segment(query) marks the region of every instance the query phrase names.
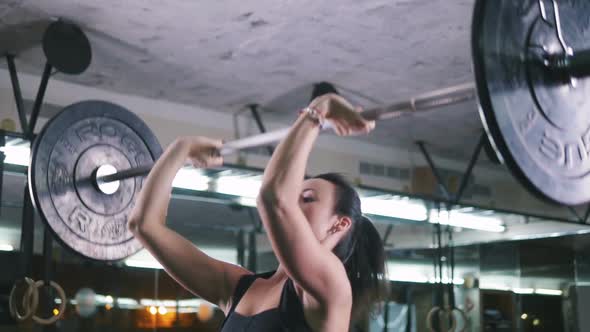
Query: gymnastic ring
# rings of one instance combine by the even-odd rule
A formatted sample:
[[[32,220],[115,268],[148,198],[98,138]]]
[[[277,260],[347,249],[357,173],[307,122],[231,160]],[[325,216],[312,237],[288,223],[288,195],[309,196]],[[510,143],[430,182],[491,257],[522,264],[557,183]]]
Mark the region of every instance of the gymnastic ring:
[[[58,311],[58,314],[53,316],[49,318],[43,318],[33,315],[32,318],[36,323],[43,325],[48,325],[52,324],[62,317],[62,316],[65,311],[67,299],[64,291],[62,287],[57,283],[53,281],[49,281],[49,285],[56,290],[61,301]],[[37,289],[46,283],[42,280],[35,281],[35,288]]]
[[[442,310],[439,313],[439,320],[440,318],[441,313],[451,318],[451,325],[449,329],[448,328],[448,332],[455,332],[457,325],[457,320],[453,314],[453,310],[449,308]]]
[[[34,282],[31,278],[25,277],[23,279],[19,279],[26,282],[27,288],[23,295],[22,305],[26,312],[21,315],[18,309],[15,298],[17,289],[19,285],[19,280],[15,282],[10,292],[9,299],[9,310],[12,317],[16,320],[20,322],[24,321],[28,319],[36,312],[38,305],[39,294]]]
[[[453,310],[449,310],[447,309],[443,310],[442,311],[440,307],[436,306],[429,311],[427,315],[426,322],[427,328],[429,332],[439,332],[433,328],[432,320],[434,313],[435,315],[438,311],[439,317],[439,322],[443,317],[440,316],[443,315],[447,316],[451,318],[451,326],[448,331],[449,332],[455,332],[457,325],[457,320],[452,313],[453,313]]]
[[[453,330],[449,330],[449,332],[465,332],[467,329],[467,316],[463,310],[456,308],[454,308],[450,311],[454,312],[458,312],[461,317],[463,320],[464,323],[463,328],[457,331]],[[455,327],[456,329],[456,326]]]
[[[439,332],[435,330],[432,325],[432,320],[433,316],[436,312],[440,310],[440,307],[436,306],[435,306],[431,308],[431,309],[428,313],[426,319],[426,325],[429,332]]]

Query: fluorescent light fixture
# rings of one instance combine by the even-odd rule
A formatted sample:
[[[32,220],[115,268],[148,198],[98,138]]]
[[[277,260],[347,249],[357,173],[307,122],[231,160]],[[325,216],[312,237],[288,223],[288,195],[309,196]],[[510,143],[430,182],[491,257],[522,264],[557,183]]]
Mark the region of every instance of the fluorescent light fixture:
[[[179,300],[179,306],[182,307],[197,307],[201,305],[203,303],[208,303],[213,306],[215,306],[214,305],[202,299],[196,298],[192,298],[194,299],[185,299]]]
[[[564,292],[561,290],[548,289],[530,288],[511,288],[507,286],[503,285],[493,284],[486,284],[482,285],[481,289],[492,290],[511,291],[517,294],[524,294],[522,295],[531,294],[545,295],[556,296],[561,296]]]
[[[513,288],[512,291],[517,294],[533,294],[535,291],[535,289],[531,288]]]
[[[139,301],[140,305],[145,306],[152,306],[156,305],[156,301],[153,299],[140,299]]]
[[[387,262],[386,267],[388,272],[389,280],[399,282],[422,283],[432,283],[432,284],[440,282],[440,278],[435,278],[424,271],[431,270],[431,266],[420,264],[415,264]],[[456,277],[453,280],[453,284],[458,285],[464,285],[465,279]],[[443,276],[442,283],[449,283],[450,279]]]
[[[171,307],[175,307],[177,302],[176,300],[161,300],[160,302],[159,300],[160,306]]]
[[[509,287],[505,285],[495,284],[490,283],[486,283],[486,284],[481,286],[480,288],[482,289],[489,290],[506,291],[510,291],[513,290]]]
[[[456,227],[460,227],[492,232],[504,232],[506,229],[501,219],[490,216],[483,216],[473,213],[466,213],[453,210],[449,213],[448,211],[442,210],[441,211],[431,210],[430,215],[429,222],[435,224],[448,225]]]
[[[217,307],[217,306],[199,298],[186,299],[178,300],[172,300],[168,299],[160,300],[144,298],[139,300],[139,305],[145,307],[157,307],[176,308],[177,306],[180,308],[190,308],[194,311],[189,312],[196,312],[198,307],[203,304],[207,304],[213,307]],[[134,302],[137,303],[137,301]]]
[[[560,296],[564,293],[563,292],[562,290],[544,289],[535,289],[535,294],[544,295]]]
[[[425,276],[420,274],[406,273],[400,274],[402,273],[396,273],[398,274],[390,275],[388,280],[393,281],[401,282],[420,283],[429,283],[429,278]]]
[[[163,268],[155,259],[154,261],[148,260],[132,259],[129,259],[125,260],[125,265],[131,267],[143,268],[158,269],[163,269]]]
[[[175,300],[165,300],[145,299],[140,299],[139,303],[143,306],[159,306],[172,307],[176,307],[177,301]]]
[[[0,244],[0,251],[13,251],[14,249],[14,247],[12,245],[8,244]]]
[[[117,305],[121,308],[128,309],[135,309],[139,307],[139,304],[137,300],[129,298],[116,298]],[[108,295],[105,296],[100,294],[95,294],[95,301],[97,305],[112,305],[116,301],[112,296]],[[73,304],[76,304],[76,301],[72,299],[69,301]]]
[[[96,294],[95,297],[95,301],[99,304],[113,304],[114,302],[114,298],[110,295],[106,295]]]
[[[137,300],[129,298],[117,298],[117,304],[122,307],[137,307],[139,304]]]
[[[256,198],[246,197],[239,197],[237,201],[239,205],[253,207],[257,207],[256,200]]]
[[[229,176],[222,176],[216,180],[215,191],[219,193],[237,196],[241,196],[244,198],[248,198],[255,199],[258,195],[260,190],[261,184],[261,176],[258,175],[254,176],[243,176],[231,175]]]
[[[424,275],[418,274],[414,274],[398,273],[394,275],[388,277],[390,281],[398,282],[419,283],[428,283],[432,284],[439,283],[440,278],[435,278],[431,277],[429,278]],[[463,278],[453,278],[453,284],[458,285],[463,285],[465,281]],[[443,276],[442,283],[447,284],[451,280]]]
[[[453,284],[458,285],[463,285],[465,281],[463,278],[461,278],[455,277],[453,280]],[[440,282],[440,278],[439,277],[433,278],[432,277],[429,279],[429,283],[438,283]],[[450,283],[450,278],[446,277],[443,277],[442,279],[442,283],[446,284]]]
[[[210,178],[202,174],[200,170],[190,167],[186,167],[179,170],[174,179],[172,183],[173,187],[192,190],[203,191],[208,189],[209,185]]]
[[[0,147],[0,151],[4,152],[5,156],[4,162],[8,164],[18,165],[23,166],[28,166],[30,162],[30,148],[27,146],[4,146]]]
[[[162,265],[144,248],[137,253],[131,256],[124,261],[125,265],[131,267],[143,268],[158,269],[163,269]],[[237,264],[236,250],[232,249],[221,248],[203,247],[198,248],[212,258],[234,264]]]
[[[427,219],[427,210],[423,203],[398,196],[385,195],[383,196],[361,197],[361,204],[363,213],[410,220],[423,221]]]

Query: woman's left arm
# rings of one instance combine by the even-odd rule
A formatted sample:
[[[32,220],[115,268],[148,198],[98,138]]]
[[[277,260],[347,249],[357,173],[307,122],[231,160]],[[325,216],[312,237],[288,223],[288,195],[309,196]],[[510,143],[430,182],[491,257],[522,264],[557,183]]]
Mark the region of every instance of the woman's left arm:
[[[350,301],[350,287],[343,264],[329,249],[321,245],[315,236],[298,203],[308,158],[321,127],[309,113],[304,113],[294,124],[286,137],[278,146],[264,172],[264,177],[257,205],[264,225],[270,239],[275,254],[292,279],[322,304],[343,300]],[[315,99],[309,106],[324,115],[339,135],[345,135],[370,131],[374,124],[363,120],[350,104],[337,95],[325,95]]]

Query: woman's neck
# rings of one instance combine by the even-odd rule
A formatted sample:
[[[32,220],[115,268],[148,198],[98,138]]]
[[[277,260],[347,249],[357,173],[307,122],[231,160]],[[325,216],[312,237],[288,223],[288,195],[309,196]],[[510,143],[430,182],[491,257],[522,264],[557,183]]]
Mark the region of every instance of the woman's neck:
[[[275,272],[269,279],[273,281],[280,282],[284,282],[288,277],[288,275],[282,264],[281,265],[280,263]]]

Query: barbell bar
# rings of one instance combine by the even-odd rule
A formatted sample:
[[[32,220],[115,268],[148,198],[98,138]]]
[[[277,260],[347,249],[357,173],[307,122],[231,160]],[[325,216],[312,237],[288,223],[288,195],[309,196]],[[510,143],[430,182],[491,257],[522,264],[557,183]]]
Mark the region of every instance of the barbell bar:
[[[543,60],[539,60],[546,66],[550,69],[554,68],[556,71],[560,71],[572,77],[578,78],[582,78],[590,76],[590,50],[585,50],[576,52],[572,55],[562,55],[558,56],[548,57],[546,62]]]
[[[365,120],[378,121],[394,118],[409,113],[426,111],[439,107],[475,99],[475,90],[473,84],[463,84],[456,86],[443,89],[419,96],[408,101],[397,103],[384,107],[378,107],[360,113]],[[248,137],[228,142],[223,145],[219,152],[221,156],[229,155],[241,150],[263,146],[277,142],[283,139],[288,133],[291,128],[283,128],[277,130]],[[97,176],[96,180],[99,185],[126,179],[131,177],[148,175],[154,164],[148,164],[120,171],[107,175]],[[322,128],[325,130],[331,128],[329,122]]]

